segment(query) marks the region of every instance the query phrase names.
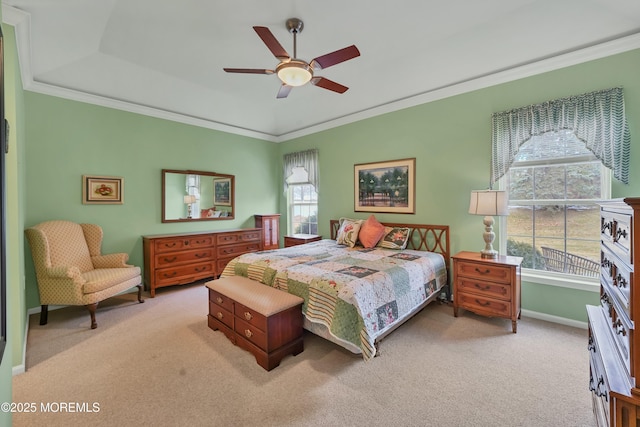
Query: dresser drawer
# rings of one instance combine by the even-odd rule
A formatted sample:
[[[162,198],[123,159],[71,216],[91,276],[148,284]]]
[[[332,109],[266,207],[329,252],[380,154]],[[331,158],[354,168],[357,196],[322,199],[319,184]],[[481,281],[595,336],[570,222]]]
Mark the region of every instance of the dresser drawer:
[[[190,283],[200,278],[211,277],[215,275],[215,262],[205,262],[203,263],[193,264],[155,270],[155,277],[157,284],[156,286],[160,286],[170,284]]]
[[[235,305],[235,315],[253,326],[257,327],[263,331],[267,331],[267,319],[263,314],[259,313],[254,310],[236,302]]]
[[[511,317],[511,305],[509,301],[495,299],[482,297],[482,296],[469,293],[459,293],[458,297],[458,305],[461,307],[474,312],[491,316],[507,317]]]
[[[258,246],[262,238],[262,230],[254,230],[252,231],[241,231],[230,233],[226,233],[217,235],[216,242],[217,245],[224,245],[237,243],[244,242],[258,242]]]
[[[156,266],[159,268],[165,268],[174,265],[204,261],[209,260],[214,258],[214,248],[212,247],[193,250],[186,250],[178,252],[160,254],[156,256]]]
[[[603,244],[607,246],[621,258],[626,264],[632,264],[632,249],[631,238],[632,228],[631,224],[632,216],[620,213],[604,212],[601,218],[601,239]]]
[[[228,258],[232,258],[238,255],[250,252],[255,252],[261,249],[259,240],[255,242],[251,242],[239,244],[220,246],[216,249],[218,259]]]
[[[210,315],[230,328],[234,330],[234,318],[233,313],[210,301],[209,304],[209,311]]]
[[[235,323],[235,330],[237,334],[246,339],[264,351],[268,351],[267,344],[267,336],[265,331],[261,330],[257,327],[247,322],[242,319],[237,317]]]
[[[209,301],[221,307],[227,311],[233,314],[234,310],[234,301],[226,296],[212,289],[209,289]]]
[[[632,333],[632,327],[629,321],[624,314],[619,314],[615,306],[611,306],[609,313],[609,323],[610,333],[616,345],[617,350],[623,365],[626,370],[626,374],[630,376],[630,345]]]
[[[192,236],[177,238],[158,239],[154,243],[156,253],[179,251],[191,248],[195,248],[210,247],[214,245],[214,240],[212,235],[204,235],[202,236]]]
[[[462,277],[458,277],[456,284],[456,292],[471,293],[478,294],[487,297],[501,299],[509,301],[511,300],[511,284],[497,283]]]
[[[511,270],[509,267],[489,264],[482,264],[470,262],[456,262],[456,276],[462,276],[484,280],[488,280],[503,283],[510,283],[511,279]]]

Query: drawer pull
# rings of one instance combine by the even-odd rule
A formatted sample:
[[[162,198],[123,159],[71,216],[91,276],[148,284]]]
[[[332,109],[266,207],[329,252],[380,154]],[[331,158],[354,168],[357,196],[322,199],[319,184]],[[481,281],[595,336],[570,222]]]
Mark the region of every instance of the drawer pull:
[[[482,302],[477,299],[475,299],[475,301],[478,305],[482,306],[486,306],[485,307],[490,305],[491,303],[488,301]]]
[[[591,337],[589,337],[588,344],[588,350],[594,352],[595,354],[596,350],[596,349],[593,338]]]
[[[216,315],[218,319],[222,320],[224,316],[222,312],[218,312]]]
[[[625,277],[620,274],[619,273],[616,277],[616,281],[615,282],[617,287],[626,288],[627,286],[627,282],[625,278]]]
[[[202,266],[200,267],[196,267],[194,268],[195,272],[202,272],[207,270],[207,267],[206,266]]]
[[[474,283],[474,286],[478,289],[487,291],[491,289],[491,286],[489,285],[482,286],[482,285],[478,283]]]
[[[475,270],[477,273],[482,274],[488,274],[492,271],[490,269],[486,269],[483,271],[482,271],[477,267],[476,266]]]
[[[244,312],[244,316],[247,321],[251,320],[253,316],[252,315],[250,312]]]
[[[615,332],[619,335],[626,336],[626,330],[622,324],[621,320],[619,319],[618,318],[614,324],[613,324]]]
[[[177,260],[177,257],[167,258],[166,256],[164,259],[165,262],[169,263],[173,262]]]
[[[173,242],[169,243],[165,243],[164,247],[165,246],[167,248],[172,248],[176,246],[176,242]]]
[[[253,334],[251,331],[252,330],[246,329],[244,332],[244,333],[247,338],[251,338]]]
[[[218,304],[222,304],[223,303],[223,299],[221,297],[217,297],[216,300]]]
[[[622,236],[622,238],[626,238],[628,234],[626,229],[620,229],[616,230],[616,236],[614,240],[617,242]]]
[[[197,258],[203,258],[208,256],[208,253],[196,253],[194,256]]]
[[[163,273],[164,277],[169,278],[173,277],[178,273],[174,271],[170,273]]]
[[[185,246],[188,246],[189,245],[189,241],[187,240],[185,240],[184,243]]]

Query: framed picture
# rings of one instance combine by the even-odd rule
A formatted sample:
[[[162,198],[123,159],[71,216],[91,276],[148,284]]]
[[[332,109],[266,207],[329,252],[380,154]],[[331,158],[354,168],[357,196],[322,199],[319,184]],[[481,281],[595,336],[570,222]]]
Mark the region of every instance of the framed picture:
[[[222,178],[213,180],[214,186],[214,205],[231,206],[231,178]]]
[[[354,211],[359,212],[400,213],[415,214],[415,158],[405,159],[372,163],[358,164],[354,165],[354,196],[355,204]]]
[[[82,198],[83,204],[123,204],[123,177],[103,176],[97,176],[83,175],[83,179]]]

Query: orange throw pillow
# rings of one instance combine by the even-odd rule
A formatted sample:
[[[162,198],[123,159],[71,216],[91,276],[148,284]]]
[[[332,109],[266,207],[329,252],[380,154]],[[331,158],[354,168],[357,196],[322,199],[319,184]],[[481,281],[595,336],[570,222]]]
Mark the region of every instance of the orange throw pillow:
[[[379,222],[377,220],[374,215],[371,215],[362,225],[360,229],[358,237],[364,248],[370,248],[375,247],[378,242],[383,236],[385,231],[385,227]]]

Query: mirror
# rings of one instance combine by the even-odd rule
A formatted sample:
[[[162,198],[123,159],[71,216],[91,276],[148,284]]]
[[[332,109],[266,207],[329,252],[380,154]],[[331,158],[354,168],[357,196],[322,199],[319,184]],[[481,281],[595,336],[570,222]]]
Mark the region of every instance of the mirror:
[[[176,222],[214,220],[225,220],[234,219],[235,187],[235,176],[221,173],[186,170],[178,170],[162,169],[162,222]]]

